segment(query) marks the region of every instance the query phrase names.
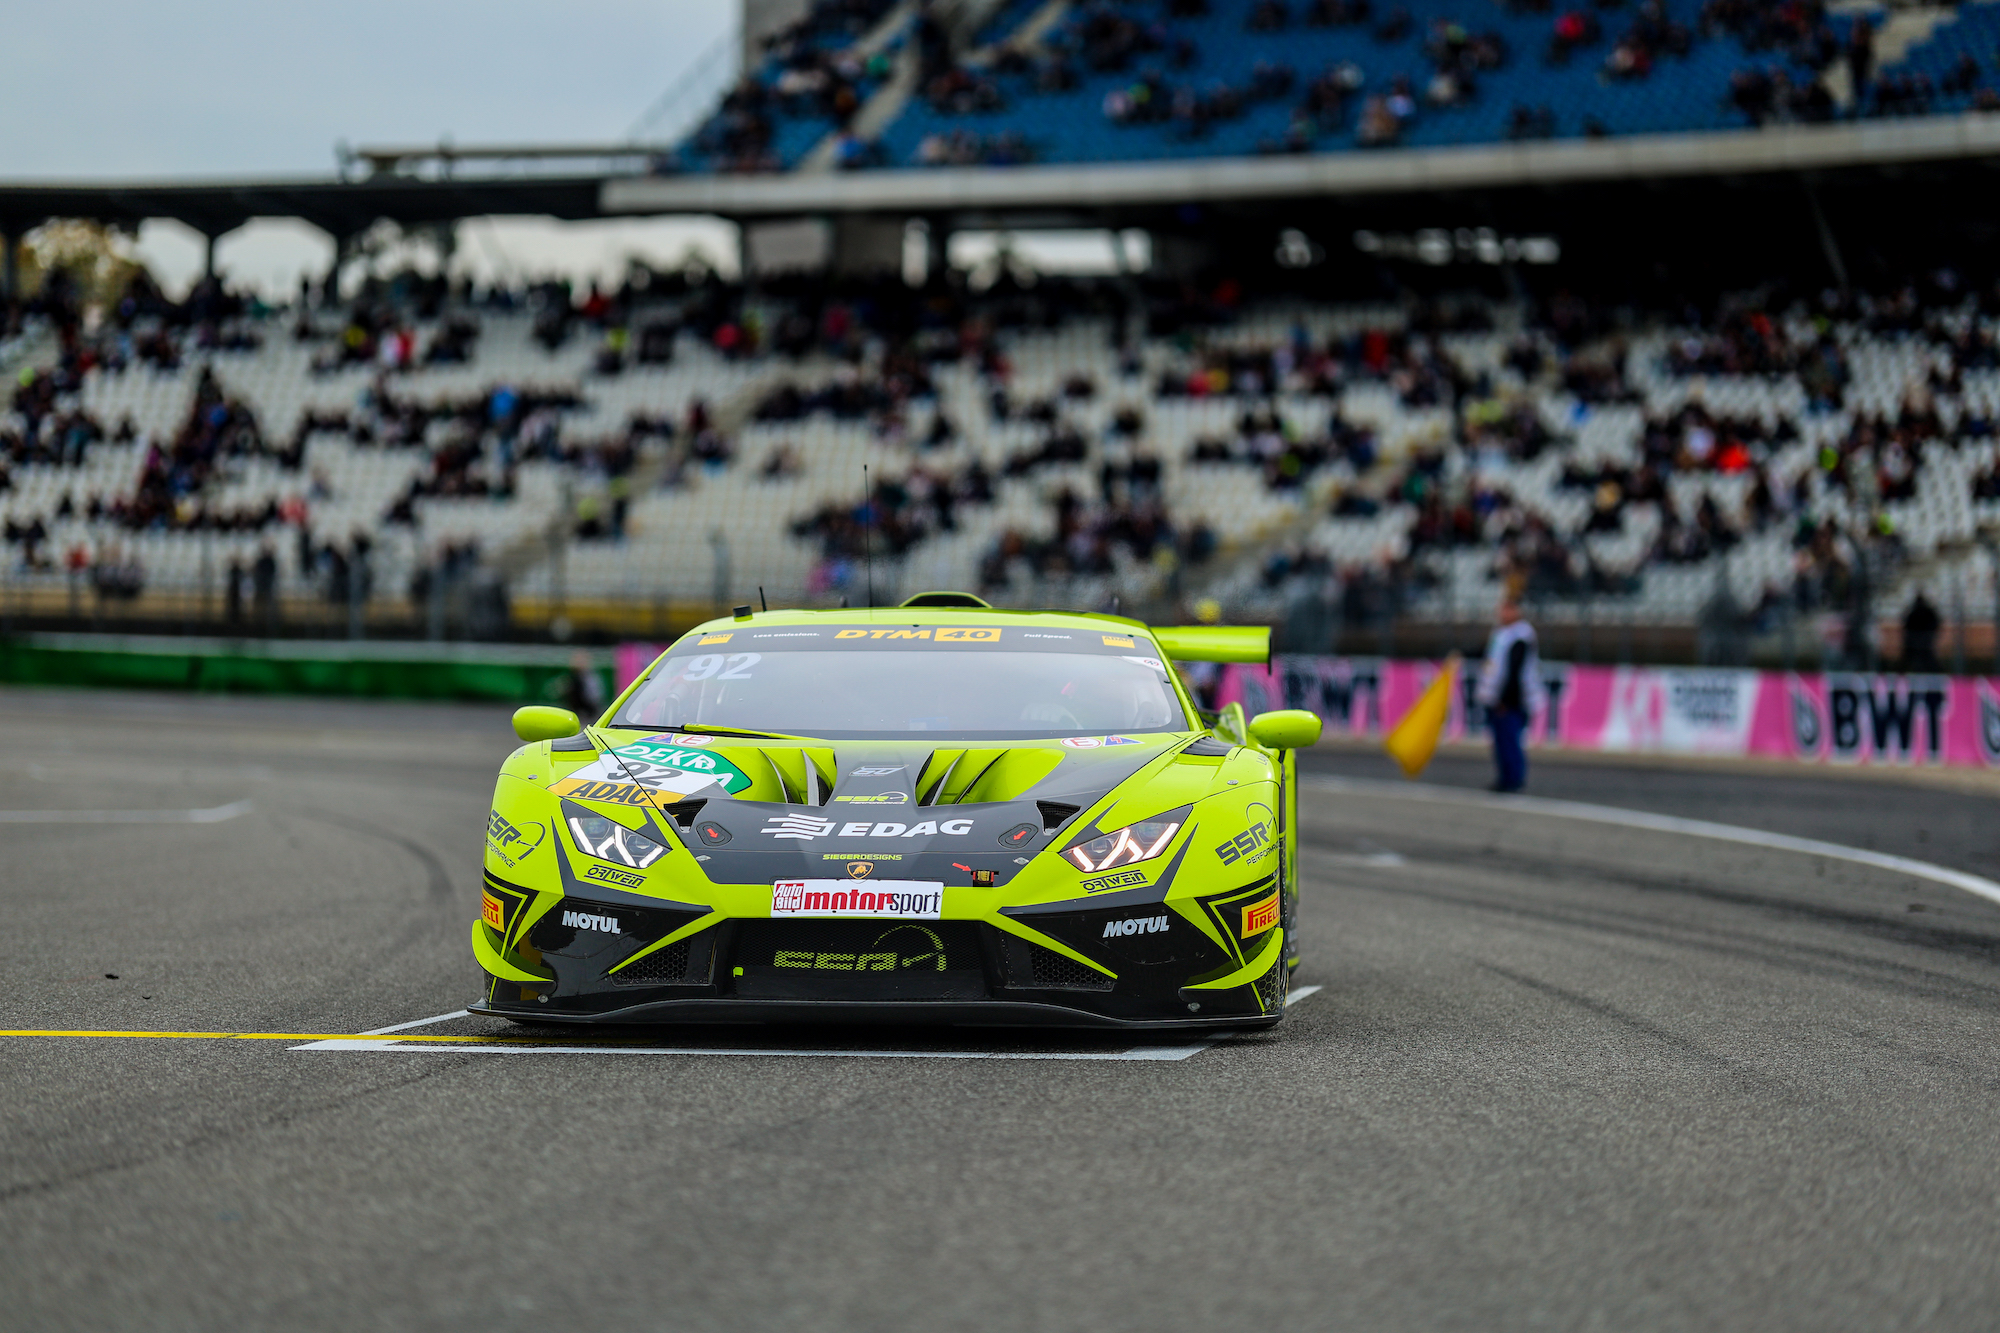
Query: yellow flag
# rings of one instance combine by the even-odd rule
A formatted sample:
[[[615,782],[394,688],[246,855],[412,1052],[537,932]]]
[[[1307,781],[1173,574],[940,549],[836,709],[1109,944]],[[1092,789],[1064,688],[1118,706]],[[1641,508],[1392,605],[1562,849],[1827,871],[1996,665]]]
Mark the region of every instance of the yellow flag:
[[[1414,779],[1421,775],[1433,757],[1449,714],[1451,700],[1461,659],[1455,652],[1448,656],[1441,671],[1389,732],[1384,742],[1385,751],[1399,764],[1407,778]]]

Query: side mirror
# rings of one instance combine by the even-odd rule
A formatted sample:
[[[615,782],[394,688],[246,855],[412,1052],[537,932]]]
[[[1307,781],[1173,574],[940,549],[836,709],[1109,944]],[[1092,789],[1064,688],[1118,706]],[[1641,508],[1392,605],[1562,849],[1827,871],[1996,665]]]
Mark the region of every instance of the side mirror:
[[[519,737],[526,742],[560,739],[578,734],[583,728],[576,714],[568,710],[544,705],[532,705],[519,708],[513,715],[513,727]]]
[[[1249,722],[1249,735],[1253,742],[1266,749],[1293,749],[1310,747],[1318,742],[1324,724],[1316,714],[1304,709],[1285,709],[1260,713]]]

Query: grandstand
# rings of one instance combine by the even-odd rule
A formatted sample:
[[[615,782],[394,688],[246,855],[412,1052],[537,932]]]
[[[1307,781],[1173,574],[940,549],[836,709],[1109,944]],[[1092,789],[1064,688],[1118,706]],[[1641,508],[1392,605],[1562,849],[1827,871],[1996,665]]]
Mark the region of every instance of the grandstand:
[[[185,302],[131,301],[98,323],[57,290],[11,293],[0,359],[13,391],[1,429],[9,623],[232,627],[241,632],[462,635],[656,633],[750,596],[827,605],[961,586],[1008,605],[1097,605],[1182,617],[1198,606],[1279,625],[1294,649],[1428,647],[1461,640],[1508,588],[1526,592],[1560,652],[1855,663],[1882,649],[1919,592],[1991,654],[2000,518],[1998,272],[1984,221],[1959,203],[2000,144],[1985,122],[2000,5],[1978,0],[1953,10],[1650,0],[1640,7],[1337,0],[938,3],[841,0],[767,33],[716,110],[640,175],[426,177],[423,151],[361,150],[374,178],[263,187],[0,188],[0,232],[52,214],[195,217],[211,238],[276,201],[346,241],[374,216],[421,226],[474,211],[622,212],[718,208],[746,225],[744,280],[641,273],[622,292],[488,291],[389,274],[336,297],[339,273],[283,309],[236,302],[211,278]],[[952,231],[1060,225],[1147,230],[1151,268],[1063,279],[1006,258],[975,276],[945,263]],[[827,242],[760,267],[757,228],[774,225]],[[906,281],[909,244],[929,257]]]

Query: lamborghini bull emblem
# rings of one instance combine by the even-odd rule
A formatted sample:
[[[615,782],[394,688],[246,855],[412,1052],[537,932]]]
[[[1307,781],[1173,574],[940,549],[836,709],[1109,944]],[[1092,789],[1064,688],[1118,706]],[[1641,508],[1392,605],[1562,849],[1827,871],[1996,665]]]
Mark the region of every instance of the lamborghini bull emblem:
[[[868,878],[873,873],[874,863],[867,861],[855,861],[847,864],[846,869],[848,876],[852,879],[859,880]]]

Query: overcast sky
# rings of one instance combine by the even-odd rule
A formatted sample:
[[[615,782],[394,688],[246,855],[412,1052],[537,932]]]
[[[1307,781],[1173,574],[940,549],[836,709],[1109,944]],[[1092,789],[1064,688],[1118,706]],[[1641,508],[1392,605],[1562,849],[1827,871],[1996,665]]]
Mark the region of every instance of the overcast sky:
[[[332,5],[283,0],[206,0],[188,7],[143,0],[89,0],[83,3],[5,3],[5,73],[0,78],[0,180],[84,180],[333,174],[337,141],[362,145],[435,143],[617,141],[735,23],[736,0],[398,0],[346,0]],[[592,228],[577,238],[546,235],[552,228],[488,227],[469,253],[520,267],[571,266],[587,252],[603,252],[613,272],[622,247],[648,253],[713,233],[653,227]],[[286,270],[305,267],[315,241],[293,229],[262,228],[221,246],[223,267],[267,286],[287,287]],[[195,242],[168,229],[150,228],[143,245],[155,267],[184,268]]]

